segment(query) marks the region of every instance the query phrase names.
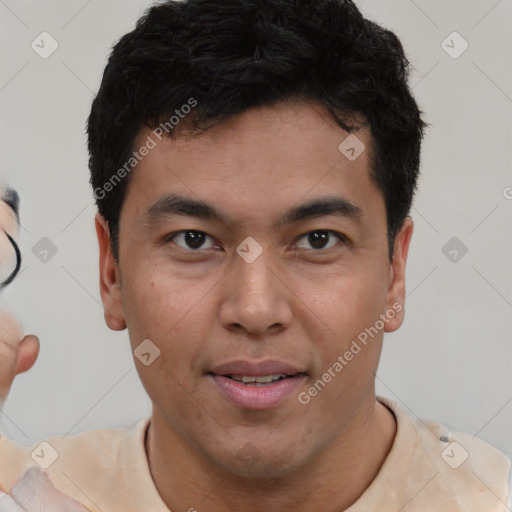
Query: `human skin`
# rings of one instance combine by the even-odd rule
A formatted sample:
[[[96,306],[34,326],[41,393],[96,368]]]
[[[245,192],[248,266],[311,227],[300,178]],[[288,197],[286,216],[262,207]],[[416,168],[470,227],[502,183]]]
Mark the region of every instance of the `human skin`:
[[[34,365],[39,353],[39,339],[34,335],[24,335],[22,326],[14,316],[7,312],[0,309],[0,410],[6,399],[15,376],[29,370]],[[19,229],[15,212],[4,201],[0,200],[0,267],[4,266],[6,259],[12,259],[13,248],[5,233],[9,234],[13,239],[17,240]],[[12,266],[12,262],[8,266],[10,273]],[[4,192],[0,188],[0,193]]]
[[[16,267],[16,253],[11,241],[8,236],[17,244],[19,244],[19,228],[17,218],[15,213],[9,205],[2,199],[4,191],[0,185],[0,285],[9,277]]]
[[[313,102],[286,102],[247,111],[195,137],[164,138],[133,170],[120,215],[118,264],[110,251],[108,226],[98,213],[96,223],[100,254],[100,287],[107,325],[116,331],[128,327],[132,351],[145,339],[150,339],[162,352],[148,367],[135,358],[136,369],[154,406],[146,446],[151,473],[162,499],[171,510],[274,512],[280,511],[341,512],[357,500],[373,480],[389,452],[397,429],[393,414],[375,397],[375,376],[382,346],[382,330],[305,406],[296,397],[311,387],[363,331],[396,303],[404,304],[406,259],[414,224],[408,217],[395,240],[392,264],[389,259],[384,195],[370,177],[372,139],[368,127],[357,132],[367,149],[352,163],[337,148],[348,134],[339,127],[323,106]],[[222,395],[209,373],[213,366],[236,359],[255,361],[278,359],[307,373],[294,392],[277,406],[257,410],[236,405]],[[144,214],[160,198],[171,192],[215,205],[229,220],[228,224],[187,216],[168,216],[149,223]],[[335,194],[361,208],[360,220],[327,215],[273,228],[284,211],[306,201]],[[248,263],[235,252],[238,245],[250,235],[264,250],[254,262]],[[208,234],[199,250],[189,246],[182,235],[170,242],[168,236],[182,230],[195,230]],[[345,235],[346,244],[333,234],[321,250],[310,246],[307,233],[327,230]],[[384,332],[396,331],[403,321],[403,310],[385,325]],[[147,128],[140,131],[135,148],[152,133]],[[249,461],[240,455],[250,450]]]
[[[0,199],[0,230],[9,233],[16,241],[18,238],[19,227],[18,225],[15,213],[10,206]],[[0,197],[4,191],[0,186]]]

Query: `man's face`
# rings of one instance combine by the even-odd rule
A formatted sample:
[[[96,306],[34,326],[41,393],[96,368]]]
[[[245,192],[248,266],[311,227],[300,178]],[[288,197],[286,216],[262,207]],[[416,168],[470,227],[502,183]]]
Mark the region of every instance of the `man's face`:
[[[348,134],[338,127],[324,108],[314,103],[283,104],[251,110],[194,138],[162,139],[132,173],[120,216],[120,259],[118,268],[111,257],[104,223],[97,219],[101,253],[102,293],[108,325],[115,330],[128,326],[132,351],[148,339],[161,353],[148,367],[135,358],[140,378],[154,405],[153,422],[167,429],[167,438],[177,439],[215,464],[240,475],[273,473],[276,477],[311,462],[375,407],[374,383],[382,342],[382,332],[398,329],[403,315],[395,309],[383,328],[379,316],[403,301],[403,274],[411,225],[396,239],[394,264],[389,261],[384,197],[370,178],[371,137],[366,129],[356,133],[367,149],[352,162],[337,148]],[[171,213],[166,197],[172,195],[208,204],[220,213],[223,220]],[[308,202],[338,198],[342,207],[333,213],[284,219],[286,213]],[[280,381],[260,386],[235,382],[228,374],[251,375],[288,374]],[[153,132],[141,131],[135,147],[142,146]],[[360,334],[367,328],[374,328],[363,345]],[[257,366],[272,360],[275,366]]]

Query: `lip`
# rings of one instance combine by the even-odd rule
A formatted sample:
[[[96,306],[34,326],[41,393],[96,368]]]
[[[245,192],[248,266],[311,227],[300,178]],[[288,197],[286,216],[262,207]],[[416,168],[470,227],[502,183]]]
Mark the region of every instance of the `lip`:
[[[276,360],[269,360],[257,362],[242,360],[235,360],[215,366],[208,374],[221,394],[236,406],[244,409],[261,410],[275,408],[291,395],[306,377],[306,373],[296,366]],[[289,376],[281,380],[261,386],[247,385],[229,378],[228,375],[259,376],[272,375],[283,374]]]
[[[217,365],[209,370],[209,372],[219,376],[233,375],[256,376],[274,375],[277,374],[294,375],[300,373],[305,373],[305,371],[293,365],[277,360],[252,361],[244,360],[235,360]]]

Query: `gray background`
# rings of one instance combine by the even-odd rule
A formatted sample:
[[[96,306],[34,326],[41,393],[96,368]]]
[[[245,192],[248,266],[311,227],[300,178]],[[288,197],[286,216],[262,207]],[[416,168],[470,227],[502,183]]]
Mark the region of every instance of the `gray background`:
[[[397,401],[417,416],[444,422],[450,429],[471,432],[512,456],[512,199],[511,143],[512,123],[512,2],[508,0],[451,1],[431,0],[362,0],[357,3],[366,15],[398,33],[412,62],[411,85],[430,126],[424,143],[422,176],[413,214],[416,226],[410,252],[405,325],[397,333],[387,335],[377,381],[378,393]],[[94,205],[88,182],[85,124],[93,94],[97,90],[111,44],[131,28],[150,2],[139,0],[56,0],[41,2],[33,0],[0,0],[0,143],[1,175],[19,190],[22,200],[22,248],[25,256],[22,274],[0,298],[0,304],[20,316],[26,330],[40,335],[42,351],[34,368],[16,380],[0,421],[4,433],[26,446],[50,435],[79,432],[93,428],[127,425],[150,413],[150,402],[137,377],[126,332],[113,333],[105,326],[98,288],[97,246],[93,225]],[[49,32],[60,46],[48,59],[42,59],[30,46],[43,30]],[[469,43],[469,48],[455,60],[446,53],[440,44],[455,30]],[[58,252],[44,264],[31,250],[44,236],[51,240]],[[443,253],[444,245],[455,236],[469,251],[455,263]],[[460,39],[447,39],[454,52],[461,48]]]

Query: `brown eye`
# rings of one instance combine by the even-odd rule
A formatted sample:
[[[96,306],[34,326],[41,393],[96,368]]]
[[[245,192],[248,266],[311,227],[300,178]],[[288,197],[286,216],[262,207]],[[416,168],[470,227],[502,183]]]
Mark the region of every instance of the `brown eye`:
[[[211,247],[203,247],[206,238],[212,238],[204,232],[193,230],[185,230],[177,233],[168,238],[168,241],[172,241],[181,248],[188,250],[207,249]],[[180,239],[181,245],[175,241]]]
[[[328,249],[335,245],[336,240],[330,245],[327,244],[333,239],[332,235],[340,241],[344,242],[346,238],[342,235],[329,230],[316,230],[305,234],[301,238],[306,238],[309,245],[310,243],[310,247],[304,247],[296,246],[302,249],[308,249],[312,248],[314,250]]]

